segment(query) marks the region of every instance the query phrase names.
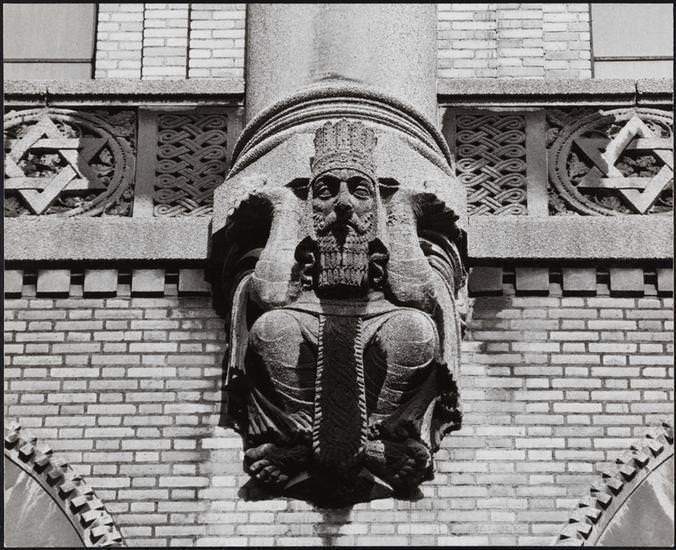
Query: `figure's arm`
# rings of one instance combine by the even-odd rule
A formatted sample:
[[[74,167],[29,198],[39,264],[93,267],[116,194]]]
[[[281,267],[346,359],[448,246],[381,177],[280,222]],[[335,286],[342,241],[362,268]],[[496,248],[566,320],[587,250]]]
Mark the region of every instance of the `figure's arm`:
[[[257,263],[251,282],[251,297],[264,310],[287,305],[295,299],[300,291],[300,283],[296,268],[296,263],[294,255],[299,238],[300,217],[303,211],[301,203],[294,193],[286,188],[277,187],[268,189],[262,189],[257,192],[268,199],[272,207],[272,218],[269,237]]]
[[[432,313],[436,307],[434,274],[420,246],[417,229],[417,219],[415,209],[416,202],[414,192],[400,188],[388,202],[387,209],[387,220],[388,246],[390,255],[387,271],[387,285],[392,296],[397,303]]]

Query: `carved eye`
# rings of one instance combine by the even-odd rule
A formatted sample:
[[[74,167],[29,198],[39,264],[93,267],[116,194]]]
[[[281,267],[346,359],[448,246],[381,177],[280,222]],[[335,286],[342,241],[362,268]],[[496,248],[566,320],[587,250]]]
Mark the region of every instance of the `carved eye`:
[[[361,177],[353,177],[348,180],[348,184],[352,194],[356,197],[360,199],[368,199],[372,197],[372,190],[371,186],[367,180]]]
[[[336,193],[339,185],[339,181],[337,179],[330,176],[324,176],[315,182],[314,187],[314,194],[313,192],[315,198],[326,199],[333,197]]]

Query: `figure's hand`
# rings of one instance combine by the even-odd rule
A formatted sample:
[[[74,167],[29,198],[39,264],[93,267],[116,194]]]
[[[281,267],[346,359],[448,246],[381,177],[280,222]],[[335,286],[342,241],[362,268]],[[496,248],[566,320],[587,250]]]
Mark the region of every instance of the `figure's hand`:
[[[395,192],[387,202],[388,222],[388,226],[401,226],[401,224],[406,224],[415,226],[416,220],[416,215],[414,206],[416,202],[416,195],[420,192],[406,188],[400,189]]]
[[[252,194],[252,195],[261,197],[271,204],[275,211],[280,210],[288,211],[289,210],[296,210],[300,202],[297,196],[289,189],[285,187],[268,185],[265,181],[262,186],[258,187]]]

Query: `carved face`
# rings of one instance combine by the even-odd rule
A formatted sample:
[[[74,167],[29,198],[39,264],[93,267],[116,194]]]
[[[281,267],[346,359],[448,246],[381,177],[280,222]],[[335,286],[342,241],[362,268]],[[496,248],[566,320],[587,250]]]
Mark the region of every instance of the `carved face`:
[[[318,237],[330,231],[336,235],[346,235],[353,232],[359,235],[364,235],[370,232],[373,226],[373,214],[375,206],[375,192],[373,182],[359,171],[351,169],[334,169],[319,176],[312,184],[313,205],[313,218]]]
[[[368,258],[369,240],[373,238],[376,197],[373,182],[359,171],[352,169],[334,169],[319,176],[312,184],[313,223],[317,234],[318,249],[317,276],[317,290],[324,291],[359,290],[365,292],[368,288]]]

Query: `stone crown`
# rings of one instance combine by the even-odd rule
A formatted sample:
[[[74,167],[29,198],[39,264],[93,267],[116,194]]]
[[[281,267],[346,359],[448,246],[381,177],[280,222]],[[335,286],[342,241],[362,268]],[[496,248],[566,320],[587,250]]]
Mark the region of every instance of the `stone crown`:
[[[342,119],[334,124],[328,122],[316,131],[314,140],[315,150],[315,155],[311,162],[311,169],[313,178],[332,169],[350,168],[360,171],[376,182],[376,172],[373,160],[373,153],[377,140],[375,132],[360,122]]]

